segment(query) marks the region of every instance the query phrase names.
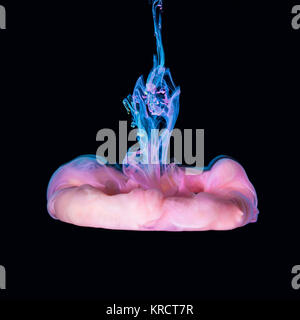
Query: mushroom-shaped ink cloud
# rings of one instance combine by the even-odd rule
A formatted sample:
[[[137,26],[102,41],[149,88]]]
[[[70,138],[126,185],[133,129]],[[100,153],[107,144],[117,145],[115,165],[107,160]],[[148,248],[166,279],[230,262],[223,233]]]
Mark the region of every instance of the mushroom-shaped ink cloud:
[[[81,156],[59,168],[53,175],[49,183],[47,194],[48,210],[51,216],[62,221],[76,225],[102,228],[132,230],[189,231],[218,230],[230,230],[258,220],[257,197],[254,189],[241,165],[229,158],[219,157],[200,173],[188,175],[185,167],[167,163],[170,136],[178,116],[180,89],[174,85],[169,69],[164,68],[164,54],[161,38],[161,0],[153,0],[152,9],[156,41],[157,53],[154,57],[154,64],[145,85],[142,76],[138,79],[133,94],[128,96],[123,102],[128,112],[132,114],[132,126],[137,128],[139,150],[129,149],[123,163],[122,170],[102,163],[97,156]],[[160,135],[152,135],[152,130],[162,130]]]

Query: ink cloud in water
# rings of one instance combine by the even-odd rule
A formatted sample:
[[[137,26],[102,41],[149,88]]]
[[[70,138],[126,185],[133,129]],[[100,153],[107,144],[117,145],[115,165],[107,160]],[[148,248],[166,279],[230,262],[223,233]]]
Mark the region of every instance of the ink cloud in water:
[[[256,193],[242,166],[234,160],[224,157],[215,158],[209,166],[199,173],[187,175],[184,167],[168,163],[167,158],[170,136],[178,116],[180,88],[175,86],[169,70],[165,66],[165,59],[161,36],[161,0],[153,0],[152,7],[157,52],[154,56],[154,65],[145,83],[141,76],[136,83],[133,94],[124,99],[123,104],[132,117],[132,127],[136,127],[140,150],[129,149],[120,170],[116,167],[102,164],[96,156],[88,155],[81,156],[62,166],[54,173],[49,183],[47,193],[48,211],[52,217],[74,225],[114,229],[135,230],[183,231],[228,230],[236,228],[257,220],[258,211]],[[150,140],[146,138],[156,129],[164,129],[161,134]]]

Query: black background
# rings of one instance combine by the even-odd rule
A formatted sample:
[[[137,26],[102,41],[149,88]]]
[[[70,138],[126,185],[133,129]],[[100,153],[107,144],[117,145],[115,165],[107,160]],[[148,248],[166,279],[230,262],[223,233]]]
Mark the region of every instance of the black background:
[[[299,210],[296,206],[297,194],[292,195],[297,173],[297,110],[299,106],[299,48],[300,32],[291,28],[291,8],[296,2],[279,6],[269,1],[165,1],[163,17],[163,39],[166,57],[166,66],[170,68],[175,83],[181,87],[180,110],[176,128],[205,128],[205,164],[220,154],[230,155],[242,164],[257,191],[260,211],[258,222],[233,231],[179,233],[114,231],[73,226],[51,219],[46,210],[46,188],[52,173],[62,164],[82,154],[94,154],[99,144],[96,140],[96,132],[103,128],[118,128],[118,120],[129,120],[121,100],[132,92],[136,80],[142,74],[146,77],[152,66],[152,56],[155,50],[151,9],[147,0],[131,1],[44,1],[1,2],[7,9],[7,31],[0,30],[0,45],[2,181],[3,188],[0,221],[0,263],[7,269],[7,290],[0,292],[0,299],[100,299],[108,301],[192,300],[196,301],[216,299],[299,299],[300,292],[291,288],[291,268],[299,262]]]

